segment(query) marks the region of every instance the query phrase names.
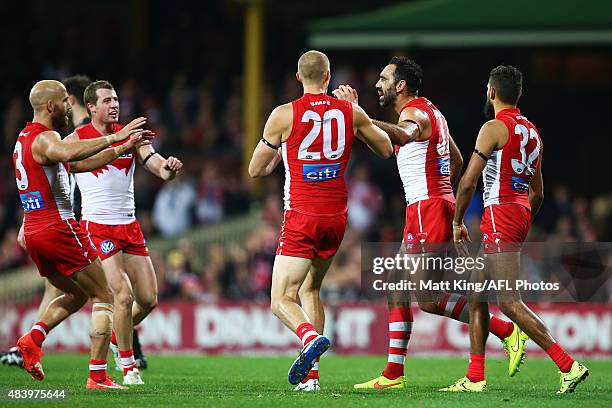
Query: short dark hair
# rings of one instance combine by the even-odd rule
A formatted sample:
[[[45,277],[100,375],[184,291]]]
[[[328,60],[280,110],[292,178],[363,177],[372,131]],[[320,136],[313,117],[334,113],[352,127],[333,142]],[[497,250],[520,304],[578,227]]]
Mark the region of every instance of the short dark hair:
[[[84,92],[87,86],[91,83],[91,79],[84,75],[74,75],[66,78],[61,81],[66,88],[68,94],[74,96],[77,100],[80,105],[85,106],[84,97]]]
[[[423,72],[421,67],[414,61],[406,57],[401,57],[395,56],[389,61],[389,65],[395,65],[394,79],[396,83],[402,80],[406,81],[407,86],[410,94],[418,95],[421,86],[423,81]]]
[[[108,89],[112,90],[114,89],[113,85],[109,82],[105,80],[96,80],[88,85],[85,90],[83,98],[86,108],[87,104],[91,103],[95,105],[98,99],[97,92],[98,89]]]
[[[521,71],[514,67],[509,65],[501,65],[492,69],[490,73],[489,80],[490,85],[496,90],[496,95],[502,102],[514,105],[517,104],[522,92],[522,81],[523,77]]]

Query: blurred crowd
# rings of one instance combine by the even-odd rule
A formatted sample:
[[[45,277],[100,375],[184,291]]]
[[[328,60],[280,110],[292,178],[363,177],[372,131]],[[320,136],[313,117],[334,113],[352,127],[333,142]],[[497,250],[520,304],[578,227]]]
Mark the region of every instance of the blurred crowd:
[[[255,184],[242,169],[242,105],[240,80],[221,83],[213,77],[194,82],[179,71],[163,98],[151,94],[134,78],[115,84],[119,94],[122,122],[141,114],[149,118],[148,126],[156,132],[155,149],[164,155],[175,155],[184,161],[185,169],[178,179],[165,184],[139,167],[135,174],[136,214],[148,239],[159,237],[175,240],[176,244],[170,251],[151,253],[159,279],[160,298],[211,299],[219,298],[242,299],[266,299],[269,295],[272,267],[282,212],[283,169],[277,169],[271,177]],[[401,242],[405,207],[403,190],[394,161],[377,159],[357,141],[348,172],[349,210],[348,228],[344,241],[325,282],[324,295],[327,299],[357,299],[360,294],[361,242]],[[572,242],[612,241],[612,190],[589,196],[577,194],[571,186],[559,179],[550,181],[543,206],[529,237],[532,241]],[[17,234],[22,215],[14,182],[10,153],[0,156],[0,171],[7,176],[0,187],[0,272],[30,264],[28,256],[17,244]],[[250,232],[243,243],[226,245],[214,244],[202,248],[180,236],[195,228],[205,228],[249,211],[255,206],[263,209],[262,226]],[[340,67],[334,71],[332,87],[346,83],[354,84],[360,90],[360,103],[372,116],[389,117],[377,106],[377,96],[373,87],[378,75],[377,68],[366,69],[359,74],[347,67]],[[16,135],[31,116],[25,92],[10,99],[1,114],[2,147],[4,152],[12,152]],[[265,85],[261,100],[262,120],[279,103],[299,97],[301,90],[290,71],[274,87]],[[467,222],[474,240],[478,239],[481,199],[478,193],[468,211]],[[458,144],[469,153],[472,140],[458,140]],[[72,74],[59,69],[51,74],[57,78]]]

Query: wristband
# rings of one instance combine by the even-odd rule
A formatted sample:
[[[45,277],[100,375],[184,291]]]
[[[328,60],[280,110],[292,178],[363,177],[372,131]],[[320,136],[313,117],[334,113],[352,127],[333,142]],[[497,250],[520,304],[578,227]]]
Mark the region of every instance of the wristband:
[[[461,223],[454,220],[452,222],[453,228],[461,228],[462,224],[463,225],[462,221]]]

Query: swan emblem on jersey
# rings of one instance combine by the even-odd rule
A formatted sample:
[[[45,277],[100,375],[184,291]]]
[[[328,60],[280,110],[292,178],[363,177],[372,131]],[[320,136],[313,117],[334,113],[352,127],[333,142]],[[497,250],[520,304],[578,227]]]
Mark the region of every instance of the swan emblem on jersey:
[[[128,175],[133,162],[133,155],[130,153],[122,156],[116,159],[112,162],[97,169],[90,172],[97,177],[101,174],[111,172],[110,166],[120,171],[123,170],[126,176]]]

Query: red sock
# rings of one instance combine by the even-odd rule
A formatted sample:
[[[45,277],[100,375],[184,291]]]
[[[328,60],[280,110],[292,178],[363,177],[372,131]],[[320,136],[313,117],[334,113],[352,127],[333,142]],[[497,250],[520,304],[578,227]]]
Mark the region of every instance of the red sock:
[[[561,372],[565,373],[569,372],[575,360],[557,343],[554,343],[546,352],[557,366]]]
[[[114,330],[112,330],[111,338],[110,342],[114,345],[115,345],[119,344],[117,342],[116,334]]]
[[[30,335],[35,344],[40,347],[45,339],[49,330],[48,326],[44,323],[39,321],[34,324],[30,332]]]
[[[107,367],[106,360],[95,360],[91,359],[89,364],[90,378],[96,382],[101,383],[106,380],[106,369]]]
[[[307,382],[308,380],[313,379],[319,379],[319,372],[318,374],[319,369],[319,365],[320,357],[318,357],[315,361],[315,362],[312,368],[308,374],[301,382],[302,384]]]
[[[129,350],[123,351],[120,350],[119,352],[124,373],[124,377],[131,370],[137,367],[134,357],[133,349],[130,348]]]
[[[514,329],[514,326],[512,322],[506,321],[495,316],[491,315],[490,322],[490,332],[497,336],[501,340],[511,335]]]
[[[393,380],[404,375],[404,364],[407,353],[407,349],[411,333],[413,318],[411,308],[406,306],[393,308],[389,310],[389,335],[388,362],[382,374],[387,378]]]
[[[475,354],[471,353],[466,376],[470,381],[475,382],[479,382],[485,379],[484,373],[485,365],[485,356],[483,355]]]
[[[319,335],[312,324],[306,322],[299,325],[296,331],[296,333],[301,340],[304,346],[309,343]]]

